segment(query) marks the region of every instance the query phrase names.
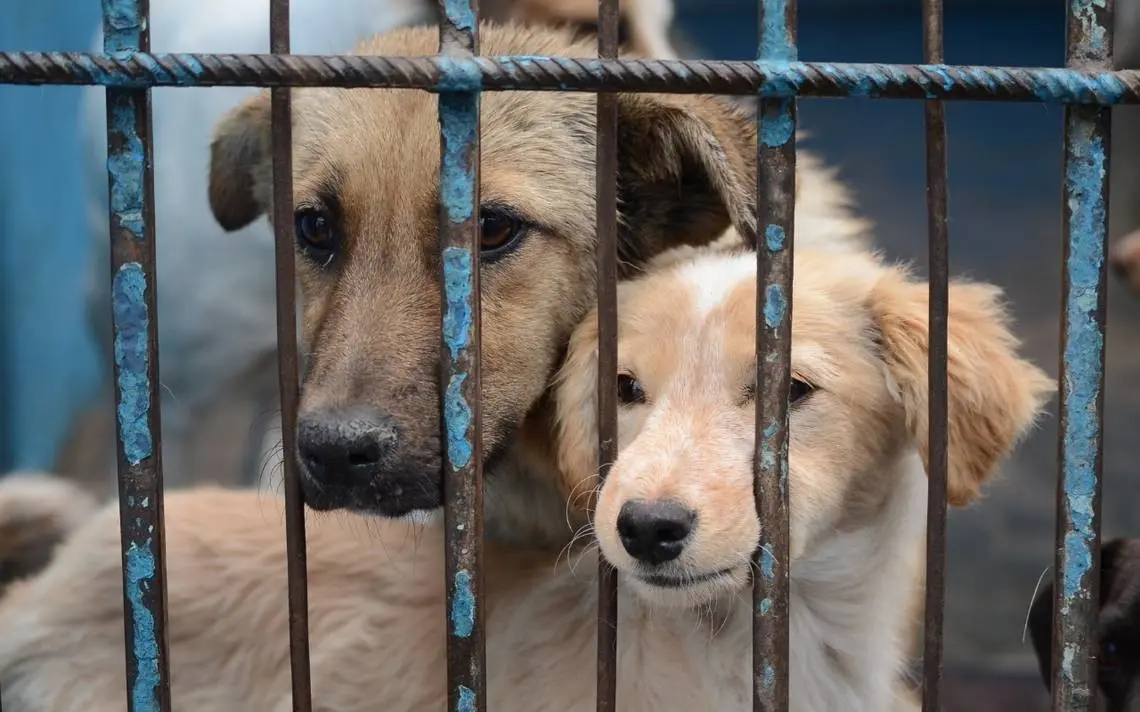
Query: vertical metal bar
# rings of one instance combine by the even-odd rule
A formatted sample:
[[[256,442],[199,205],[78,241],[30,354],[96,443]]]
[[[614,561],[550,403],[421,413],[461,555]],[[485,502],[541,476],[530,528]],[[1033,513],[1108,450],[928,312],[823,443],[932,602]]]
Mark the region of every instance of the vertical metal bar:
[[[617,163],[618,99],[616,94],[600,93],[597,98],[596,175],[597,288],[599,337],[598,368],[599,478],[604,478],[617,456],[617,316],[616,291],[617,269],[617,210],[616,187]],[[598,712],[616,712],[617,682],[616,675],[618,598],[616,572],[604,558],[598,557],[599,592],[597,651],[597,691],[596,704]],[[599,19],[598,54],[600,58],[617,58],[618,52],[619,0],[598,0]]]
[[[444,297],[441,313],[441,396],[444,466],[446,593],[449,623],[447,642],[448,712],[479,712],[486,709],[483,580],[483,498],[481,413],[480,213],[480,96],[477,79],[472,80],[461,61],[478,53],[478,0],[440,0],[440,54],[452,61],[444,62],[438,101],[441,138],[440,197],[439,229]]]
[[[121,538],[124,582],[127,708],[131,712],[170,711],[169,658],[167,631],[160,412],[154,230],[152,118],[149,90],[108,89],[106,93],[112,299],[114,334],[114,365]],[[149,52],[149,0],[103,0],[104,51],[123,59],[138,51]]]
[[[304,503],[297,469],[295,437],[299,395],[296,320],[294,229],[292,179],[291,88],[271,89],[271,109],[273,168],[273,222],[275,241],[277,322],[277,341],[283,453],[283,479],[285,498],[290,654],[293,711],[308,712],[312,709],[309,648],[306,531]],[[288,54],[290,50],[290,0],[270,0],[270,47],[272,53]]]
[[[1052,686],[1053,710],[1060,712],[1092,712],[1097,694],[1097,620],[1099,591],[1103,400],[1105,350],[1107,216],[1109,199],[1110,108],[1068,105],[1065,115],[1065,167],[1063,225],[1064,244],[1059,447],[1060,476],[1058,481]],[[1105,70],[1112,68],[1113,0],[1068,0],[1067,66],[1074,69]]]
[[[926,182],[930,281],[929,286],[929,334],[928,387],[929,391],[928,442],[928,512],[926,546],[926,575],[923,668],[923,712],[940,712],[943,665],[943,625],[945,590],[945,545],[947,506],[947,466],[948,409],[947,398],[948,262],[948,200],[945,107],[943,101],[927,101],[925,105]],[[924,60],[928,65],[944,62],[943,41],[943,0],[923,0]]]
[[[757,385],[755,450],[756,504],[761,523],[760,546],[756,556],[753,622],[753,709],[757,712],[783,712],[789,708],[789,592],[788,423],[787,410],[790,381],[790,363],[796,155],[796,99],[769,99],[761,93],[757,123],[757,346],[756,373]],[[760,0],[758,59],[786,63],[797,58],[797,33],[796,0]]]

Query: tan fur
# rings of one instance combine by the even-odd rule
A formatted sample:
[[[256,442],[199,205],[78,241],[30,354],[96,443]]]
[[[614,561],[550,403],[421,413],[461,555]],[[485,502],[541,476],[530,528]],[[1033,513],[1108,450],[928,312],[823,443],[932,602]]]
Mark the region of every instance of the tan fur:
[[[1118,277],[1122,279],[1133,293],[1140,294],[1140,230],[1136,230],[1115,241],[1111,247],[1109,255],[1109,263]]]
[[[0,592],[13,581],[30,576],[46,566],[56,547],[91,516],[97,507],[95,500],[77,485],[46,473],[17,471],[7,474],[0,479]]]
[[[799,632],[793,645],[793,711],[915,709],[913,697],[895,690],[891,654],[906,593],[905,541],[888,536],[899,527],[920,533],[925,490],[916,456],[904,457],[917,438],[873,338],[875,325],[887,314],[874,300],[884,285],[916,285],[905,273],[853,252],[845,256],[818,252],[796,257],[794,368],[820,385],[817,403],[792,415],[793,595],[826,605],[811,623],[831,648],[811,648]],[[746,562],[757,533],[751,495],[751,409],[736,398],[751,369],[749,284],[724,290],[731,303],[712,309],[706,322],[692,320],[691,297],[673,278],[688,267],[683,260],[620,286],[622,366],[635,369],[675,405],[647,419],[626,409],[622,416],[622,452],[598,508],[598,533],[604,552],[613,551],[609,498],[636,492],[682,496],[701,507],[706,537],[694,551],[694,565]],[[315,701],[328,712],[444,710],[444,610],[440,529],[342,513],[309,517],[310,623]],[[175,707],[199,712],[289,709],[284,535],[280,499],[251,493],[200,490],[169,495],[166,501],[170,623]],[[117,508],[112,506],[73,537],[48,570],[0,601],[0,688],[6,712],[100,712],[121,709],[125,691],[122,655],[122,601]],[[577,551],[557,566],[554,554],[487,542],[486,560],[489,708],[502,712],[592,712],[594,704],[596,587],[594,550]],[[750,708],[750,607],[731,604],[747,577],[738,570],[727,589],[668,603],[626,577],[620,589],[619,706],[623,712],[739,712]],[[580,326],[556,395],[564,463],[579,480],[562,483],[569,495],[592,483],[592,320]],[[1035,405],[1050,387],[1039,372],[1012,354],[1009,340],[998,340],[969,371],[984,379],[993,361],[1002,361]],[[842,610],[819,593],[835,583],[836,561],[858,565],[859,581],[872,578],[877,604]],[[815,700],[835,686],[804,689],[805,660],[867,680],[822,707]],[[1005,324],[996,302],[959,301],[954,286],[951,317]],[[656,435],[663,426],[683,428],[687,447]],[[793,631],[802,631],[805,607],[793,602]],[[685,381],[694,356],[700,356],[699,382]],[[846,547],[851,541],[875,549],[867,556]],[[1019,416],[1019,431],[1031,421],[1037,405]],[[732,250],[710,248],[709,253],[731,260]],[[875,693],[882,706],[858,706]],[[891,298],[882,308],[908,309]],[[852,639],[850,626],[866,630]]]
[[[438,393],[439,315],[437,204],[439,138],[436,97],[423,92],[299,89],[293,94],[294,198],[299,207],[335,201],[343,238],[342,255],[326,267],[300,256],[298,266],[303,295],[304,346],[309,358],[300,417],[320,409],[367,405],[383,411],[400,433],[390,482],[361,482],[356,490],[329,497],[332,505],[391,515],[408,507],[390,503],[382,489],[422,493],[414,509],[434,509],[440,501]],[[520,454],[518,426],[542,399],[572,329],[594,301],[594,98],[586,94],[489,93],[482,98],[481,190],[483,203],[507,203],[535,224],[516,253],[482,269],[483,451],[494,458],[487,475],[489,536],[513,539],[545,528],[545,538],[559,545],[570,535],[565,526],[550,532],[550,513],[561,505],[553,499],[536,508],[532,496],[548,487],[549,457]],[[645,262],[671,246],[707,244],[730,227],[745,237],[754,231],[755,124],[752,118],[725,101],[701,96],[622,95],[619,100],[619,252],[623,274],[635,274]],[[244,104],[219,125],[212,149],[211,204],[221,224],[236,228],[266,212],[270,202],[269,109],[267,93]],[[865,225],[851,214],[848,196],[830,171],[805,154],[801,174],[804,205],[800,221],[841,225],[836,238],[858,239]],[[480,50],[491,55],[530,54],[588,57],[596,52],[593,42],[571,41],[569,31],[484,24]],[[437,33],[429,27],[392,32],[360,45],[360,54],[423,55],[436,51]],[[313,482],[309,491],[328,490]]]
[[[790,411],[791,700],[793,712],[820,712],[837,709],[872,712],[887,708],[895,696],[907,646],[908,608],[916,592],[915,544],[922,541],[926,495],[919,458],[926,448],[927,285],[865,253],[836,254],[804,250],[796,253],[791,373],[816,389]],[[594,531],[604,556],[617,567],[624,582],[656,610],[687,611],[696,619],[710,610],[723,610],[728,620],[720,643],[747,660],[749,648],[751,557],[761,533],[753,499],[754,403],[744,396],[755,372],[755,253],[705,248],[678,260],[661,259],[664,268],[619,286],[618,370],[641,383],[647,402],[620,406],[618,418],[619,455],[603,484],[596,481],[596,324],[588,318],[574,334],[557,393],[560,457],[568,492],[596,496]],[[995,286],[958,281],[951,284],[949,317],[950,503],[966,505],[1037,416],[1054,386],[1044,373],[1017,355],[1017,344]],[[674,502],[696,513],[696,524],[677,560],[650,568],[629,555],[619,537],[618,514],[627,502]],[[694,703],[694,709],[722,709],[724,691]],[[689,582],[668,588],[648,580],[652,574]],[[714,643],[707,665],[721,665],[725,655]],[[745,670],[739,670],[735,689],[749,689]],[[594,496],[575,496],[571,501],[589,507]]]

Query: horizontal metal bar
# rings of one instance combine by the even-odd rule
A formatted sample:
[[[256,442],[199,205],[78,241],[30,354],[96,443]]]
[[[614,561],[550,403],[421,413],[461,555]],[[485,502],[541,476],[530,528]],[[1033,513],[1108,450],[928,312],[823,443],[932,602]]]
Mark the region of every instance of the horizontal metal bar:
[[[112,56],[106,54],[17,52],[0,54],[0,84],[104,85],[117,88],[230,86],[376,88],[415,88],[443,92],[526,90],[599,92],[603,91],[748,95],[777,98],[794,96],[917,99],[990,100],[1102,105],[1140,104],[1140,70],[1086,71],[1073,69],[847,63],[675,60],[581,59],[530,56],[457,58],[447,57],[412,57],[129,53]]]

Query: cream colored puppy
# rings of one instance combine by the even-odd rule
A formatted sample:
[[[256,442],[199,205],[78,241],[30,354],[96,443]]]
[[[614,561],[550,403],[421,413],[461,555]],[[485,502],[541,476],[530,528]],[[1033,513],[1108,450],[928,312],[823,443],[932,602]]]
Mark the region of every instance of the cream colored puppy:
[[[619,285],[619,456],[597,493],[594,525],[601,552],[620,571],[620,582],[638,598],[622,615],[621,710],[750,710],[751,678],[751,559],[761,532],[753,498],[756,253],[712,247],[663,255],[647,277]],[[897,704],[895,687],[901,667],[908,606],[915,583],[909,559],[924,531],[927,487],[923,465],[927,444],[928,286],[867,253],[832,254],[803,250],[794,257],[790,406],[791,706],[792,712],[881,712]],[[1001,459],[1033,422],[1054,386],[1042,371],[1019,357],[997,287],[957,281],[949,290],[949,501],[956,506],[972,502]],[[562,465],[569,490],[590,490],[596,483],[596,322],[588,317],[573,337],[556,396]],[[653,667],[630,661],[654,657]]]

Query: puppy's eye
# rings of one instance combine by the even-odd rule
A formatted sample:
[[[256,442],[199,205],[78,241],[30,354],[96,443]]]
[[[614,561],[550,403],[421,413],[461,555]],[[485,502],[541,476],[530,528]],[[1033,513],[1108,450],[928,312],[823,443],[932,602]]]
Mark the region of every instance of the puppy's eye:
[[[328,210],[316,208],[300,208],[295,215],[295,226],[296,238],[298,245],[302,251],[316,261],[321,262],[326,262],[334,256],[339,246],[339,235],[335,225],[333,217]]]
[[[520,218],[502,209],[493,207],[484,207],[480,213],[481,243],[481,258],[485,261],[493,261],[506,255],[519,245],[522,237],[526,234],[529,226]]]
[[[793,405],[803,400],[814,391],[814,387],[807,383],[798,379],[794,378],[790,382],[789,404]]]
[[[642,384],[635,378],[628,374],[618,374],[618,397],[620,402],[625,405],[641,404],[646,402],[646,396]]]

